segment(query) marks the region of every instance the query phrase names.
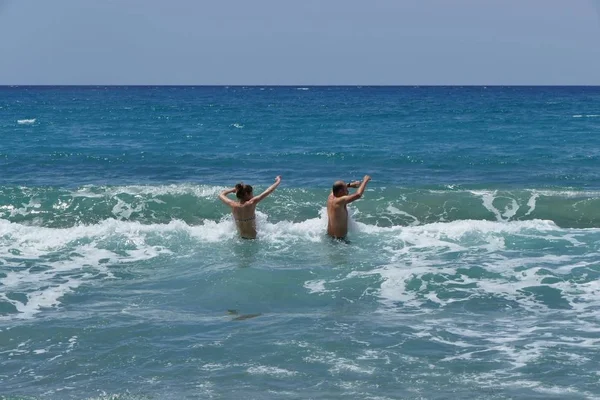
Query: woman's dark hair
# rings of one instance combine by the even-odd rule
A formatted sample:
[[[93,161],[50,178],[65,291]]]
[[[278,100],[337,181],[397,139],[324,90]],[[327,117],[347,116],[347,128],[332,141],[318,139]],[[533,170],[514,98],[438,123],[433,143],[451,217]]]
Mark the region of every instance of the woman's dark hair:
[[[236,197],[241,200],[245,199],[250,194],[252,194],[253,190],[252,186],[250,185],[245,184],[241,183],[237,183],[235,187],[236,191]]]

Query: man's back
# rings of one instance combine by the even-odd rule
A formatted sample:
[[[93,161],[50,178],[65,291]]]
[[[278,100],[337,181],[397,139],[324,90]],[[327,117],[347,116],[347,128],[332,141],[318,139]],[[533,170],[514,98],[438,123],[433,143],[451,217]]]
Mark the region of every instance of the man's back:
[[[327,232],[329,236],[340,239],[345,238],[348,232],[348,219],[347,204],[352,202],[360,198],[364,192],[366,185],[371,178],[366,174],[362,182],[355,182],[348,184],[342,181],[336,181],[333,186],[332,191],[327,200],[328,225]],[[357,193],[349,194],[348,187],[358,188]]]
[[[327,232],[329,236],[336,238],[343,238],[347,235],[348,227],[348,214],[346,204],[342,199],[336,198],[333,193],[329,195],[327,203],[328,225]]]

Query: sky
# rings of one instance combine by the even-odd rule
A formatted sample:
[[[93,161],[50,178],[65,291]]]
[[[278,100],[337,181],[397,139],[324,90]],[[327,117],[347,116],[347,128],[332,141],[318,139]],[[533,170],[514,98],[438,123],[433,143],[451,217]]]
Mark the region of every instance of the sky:
[[[0,0],[0,85],[82,85],[130,84],[136,85],[600,85],[600,0],[168,0]]]

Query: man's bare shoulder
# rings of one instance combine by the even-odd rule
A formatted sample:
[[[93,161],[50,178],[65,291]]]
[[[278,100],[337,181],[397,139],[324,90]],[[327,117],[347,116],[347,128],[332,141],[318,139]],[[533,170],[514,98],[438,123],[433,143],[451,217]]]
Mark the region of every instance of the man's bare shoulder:
[[[328,198],[328,204],[330,204],[336,206],[342,205],[345,203],[344,199],[346,198],[344,197],[336,197],[332,195],[331,194]]]

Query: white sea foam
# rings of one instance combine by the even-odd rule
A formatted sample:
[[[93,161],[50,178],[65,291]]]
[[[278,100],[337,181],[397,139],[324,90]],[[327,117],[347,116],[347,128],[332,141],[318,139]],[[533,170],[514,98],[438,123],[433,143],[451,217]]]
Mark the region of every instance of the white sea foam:
[[[600,114],[577,114],[572,116],[574,118],[596,118],[600,117]]]
[[[350,372],[358,374],[363,374],[370,375],[375,372],[375,368],[364,365],[348,358],[340,357],[335,353],[321,350],[322,351],[316,351],[309,356],[303,358],[305,362],[323,364],[330,366],[329,372],[333,374],[339,374],[345,372]]]
[[[510,204],[502,211],[498,209],[494,206],[494,201],[506,197],[498,196],[498,192],[496,191],[491,192],[487,191],[471,191],[472,194],[476,195],[481,197],[482,201],[484,207],[495,215],[498,221],[508,221],[515,215],[519,208],[519,206],[515,199],[509,198]]]
[[[536,192],[533,192],[530,198],[527,203],[527,205],[529,208],[525,215],[525,216],[529,215],[535,210],[536,206],[536,201],[539,196],[540,195]]]
[[[410,245],[399,249],[391,249],[390,263],[368,272],[378,274],[385,280],[381,283],[378,294],[383,304],[396,310],[398,302],[413,308],[421,308],[427,301],[437,303],[442,307],[457,302],[464,302],[474,298],[500,297],[515,302],[521,307],[532,312],[551,312],[554,306],[565,305],[564,312],[582,315],[600,307],[600,282],[593,280],[582,283],[561,277],[570,275],[572,270],[586,264],[581,258],[598,259],[594,254],[586,254],[582,256],[543,254],[536,256],[526,256],[516,251],[508,258],[505,246],[502,241],[493,246],[470,246],[461,251],[466,262],[445,260],[444,253],[434,247],[415,248]],[[550,305],[541,299],[528,292],[529,288],[551,290],[562,298],[563,303]],[[472,278],[458,272],[458,268],[469,269],[474,263],[495,275]],[[536,240],[556,240],[548,236],[548,230],[553,236],[562,231],[558,228],[542,225]],[[436,293],[446,287],[467,296],[451,297],[440,300]],[[530,232],[531,226],[520,232],[513,226],[503,232],[512,232],[525,238],[537,236]],[[480,237],[485,240],[491,240],[486,237],[493,236],[504,229],[483,231],[479,225]],[[443,281],[436,284],[439,288],[434,291],[428,288],[431,283],[428,276],[444,277]],[[547,282],[547,270],[553,271],[552,277],[559,277]],[[497,225],[521,225],[521,229],[528,224],[507,223]],[[429,233],[412,231],[417,236]],[[448,238],[454,237],[455,229],[454,233],[446,232]],[[591,230],[587,232],[597,235],[599,230]],[[558,235],[561,239],[568,243],[568,239]],[[415,287],[414,282],[420,282],[420,287]],[[415,243],[416,239],[408,239]],[[412,284],[409,290],[408,283]]]
[[[17,208],[17,207],[10,205],[0,207],[0,208],[10,212],[10,217],[13,217],[21,215],[34,215],[40,213],[39,208],[40,210],[41,205],[37,199],[31,198],[27,204],[22,204],[22,207]]]
[[[136,206],[133,207],[129,204],[124,202],[120,198],[116,197],[118,203],[113,206],[112,213],[117,218],[126,220],[130,218],[133,213],[137,213],[141,212],[146,208],[146,204],[142,202]]]
[[[269,375],[279,377],[290,377],[298,374],[298,371],[292,371],[272,366],[266,366],[261,365],[257,366],[248,367],[247,371],[249,374],[256,375]]]
[[[383,279],[378,287],[367,289],[364,293],[371,293],[379,297],[387,316],[391,309],[400,312],[430,312],[431,308],[423,308],[428,303],[436,303],[440,307],[445,307],[457,302],[464,302],[480,298],[502,298],[534,313],[556,312],[554,307],[562,307],[565,313],[587,315],[600,307],[600,282],[593,280],[582,282],[568,278],[574,270],[597,265],[598,252],[579,253],[570,251],[553,254],[547,250],[533,254],[527,243],[532,240],[539,246],[546,242],[546,250],[558,245],[573,249],[595,243],[600,233],[600,229],[562,229],[551,221],[538,220],[502,222],[464,220],[452,222],[403,227],[381,227],[356,223],[357,230],[352,234],[366,241],[377,238],[379,245],[372,255],[381,265],[369,270],[349,272],[344,279],[329,279],[319,278],[306,281],[304,285],[309,294],[323,295],[340,289],[339,281],[376,275]],[[548,303],[531,291],[531,287],[537,290],[551,290],[550,295],[557,296],[562,303],[552,300]],[[473,278],[458,270],[467,271],[475,265],[483,271]],[[438,296],[446,289],[450,289],[461,296]],[[523,248],[515,247],[514,242],[522,242]],[[431,276],[440,277],[439,281],[431,281]],[[512,358],[516,366],[521,363],[517,358]],[[512,303],[506,303],[506,307],[513,307]],[[596,329],[594,325],[584,329]]]
[[[468,381],[475,380],[478,385],[482,384],[486,387],[522,386],[537,387],[539,383],[529,383],[525,386],[518,383],[522,367],[539,364],[540,360],[552,354],[552,358],[565,365],[581,366],[590,362],[596,351],[598,340],[584,337],[561,337],[558,333],[570,328],[569,332],[577,332],[578,318],[566,320],[554,321],[555,314],[549,315],[546,321],[543,315],[521,316],[517,318],[510,317],[481,320],[477,316],[466,313],[463,318],[451,318],[441,319],[437,317],[412,319],[412,325],[416,337],[427,338],[428,341],[445,343],[456,347],[452,354],[442,359],[441,363],[453,362],[459,360],[467,360],[475,362],[488,362],[491,354],[496,362],[507,364],[492,372],[469,375]],[[449,332],[454,339],[439,339],[440,332],[444,338]],[[577,354],[570,350],[574,345],[577,349]]]
[[[181,240],[190,242],[190,252],[194,248],[193,243],[219,243],[232,240],[239,240],[234,222],[228,215],[220,221],[206,220],[198,225],[189,225],[182,221],[174,220],[167,224],[149,224],[111,219],[92,225],[78,225],[66,228],[53,228],[25,225],[0,219],[0,262],[4,267],[5,274],[0,279],[2,301],[11,303],[18,313],[6,315],[0,318],[31,318],[43,310],[59,307],[64,296],[92,279],[101,276],[105,279],[112,279],[113,275],[108,265],[131,263],[153,259],[162,255],[168,256],[174,254],[169,248],[170,244],[178,247]],[[324,219],[318,218],[298,223],[286,222],[271,223],[265,214],[258,212],[259,241],[282,247],[282,251],[297,242],[311,243],[323,241],[324,231]],[[112,212],[117,216],[125,218],[137,209],[129,209],[119,202]],[[42,268],[40,273],[19,267],[26,263],[34,262]],[[17,299],[9,293],[25,293],[27,301]],[[48,255],[64,254],[57,261],[48,261]]]
[[[21,119],[16,122],[20,125],[31,125],[35,123],[36,121],[36,119]]]
[[[411,225],[418,225],[420,222],[417,217],[414,216],[395,207],[391,205],[388,205],[387,210],[390,214],[395,215],[400,215],[408,217],[412,219]]]
[[[0,318],[30,318],[42,310],[59,306],[61,298],[88,280],[100,275],[110,279],[113,274],[106,267],[107,263],[122,263],[139,261],[154,258],[162,254],[169,254],[170,251],[161,246],[147,244],[146,239],[148,233],[173,228],[184,223],[175,223],[171,226],[150,226],[109,220],[97,225],[79,226],[62,229],[45,228],[11,223],[5,220],[0,220],[0,231],[4,233],[0,239],[0,261],[6,268],[5,276],[0,280],[3,290],[0,296],[3,300],[12,304],[17,310],[18,314]],[[129,245],[129,251],[112,251],[103,247],[103,241],[111,237]],[[22,262],[34,261],[43,269],[40,273],[18,267]],[[23,302],[7,296],[11,292],[26,293],[27,301]],[[56,253],[71,254],[56,261],[47,261],[47,255]]]
[[[598,394],[594,394],[589,392],[583,392],[571,387],[563,387],[555,386],[547,387],[540,385],[535,385],[535,391],[546,394],[554,395],[563,396],[567,394],[572,395],[576,395],[584,397],[590,399],[599,399],[600,397]]]
[[[226,187],[216,186],[199,185],[187,184],[162,185],[156,186],[135,185],[111,187],[95,187],[87,186],[79,188],[73,195],[75,197],[89,197],[93,198],[106,197],[114,197],[119,194],[142,195],[152,196],[175,195],[184,195],[188,194],[196,197],[207,198],[215,198]]]
[[[588,191],[566,190],[538,190],[535,192],[541,196],[546,196],[550,197],[555,196],[559,196],[568,198],[579,197],[587,197],[596,198],[600,197],[600,191]]]
[[[226,364],[212,363],[206,363],[208,364],[204,364],[201,368],[202,370],[211,372],[223,370],[231,367],[230,366],[229,364],[225,365]]]
[[[304,283],[304,287],[308,289],[310,293],[322,293],[326,292],[325,285],[326,280],[316,280],[312,281],[308,281]]]
[[[259,228],[258,237],[274,242],[292,245],[294,242],[301,241],[318,242],[323,241],[327,222],[323,216],[299,222],[282,221],[275,223],[268,223],[266,215],[257,211],[257,224]]]
[[[387,306],[394,307],[397,302],[418,307],[429,301],[444,306],[473,297],[489,295],[500,296],[532,309],[546,307],[537,298],[522,291],[528,287],[545,286],[557,289],[572,308],[584,313],[600,305],[600,282],[592,281],[580,283],[564,280],[552,283],[542,283],[546,276],[542,269],[550,268],[555,276],[568,275],[575,268],[588,267],[595,256],[589,252],[583,256],[543,254],[536,256],[520,254],[520,249],[511,250],[507,241],[522,240],[547,241],[550,245],[558,241],[565,246],[582,246],[598,235],[600,229],[571,230],[558,228],[552,221],[535,220],[504,222],[462,220],[458,221],[414,226],[381,227],[356,222],[352,223],[351,241],[356,238],[357,251],[364,247],[377,262],[377,266],[367,271],[357,272],[349,271],[345,279],[376,275],[382,278],[381,286],[369,289]],[[15,306],[18,312],[3,318],[30,318],[45,309],[60,306],[62,297],[95,277],[114,278],[108,265],[138,262],[164,256],[181,255],[181,241],[188,243],[190,252],[197,247],[194,243],[216,244],[239,240],[232,218],[228,216],[219,221],[206,220],[198,225],[189,225],[182,221],[174,220],[167,224],[149,224],[111,219],[92,225],[81,225],[65,228],[50,228],[24,225],[0,219],[0,259],[6,272],[0,280],[3,290],[0,297]],[[282,221],[274,223],[263,213],[257,212],[258,243],[269,247],[271,252],[283,253],[300,248],[314,250],[314,245],[330,247],[325,235],[326,214],[322,209],[319,217],[300,222]],[[464,298],[440,298],[435,291],[426,291],[428,274],[448,277],[445,284],[472,285],[462,290],[468,295]],[[308,293],[321,295],[339,291],[340,278],[330,279],[319,277],[303,283]],[[474,264],[498,275],[477,279],[456,273],[459,268],[464,268]],[[32,260],[43,269],[35,273],[19,266]],[[26,293],[28,301],[19,301],[6,293]],[[421,280],[421,288],[407,289],[407,282]],[[48,255],[65,254],[59,260],[49,261]],[[114,213],[122,216],[131,211],[121,208]]]
[[[338,292],[341,290],[339,289],[327,289],[325,284],[338,282],[339,281],[314,280],[312,281],[308,281],[304,283],[304,287],[310,292],[308,293],[317,293],[322,294],[332,292]]]

